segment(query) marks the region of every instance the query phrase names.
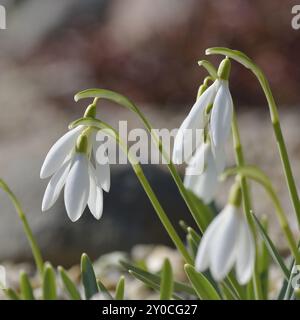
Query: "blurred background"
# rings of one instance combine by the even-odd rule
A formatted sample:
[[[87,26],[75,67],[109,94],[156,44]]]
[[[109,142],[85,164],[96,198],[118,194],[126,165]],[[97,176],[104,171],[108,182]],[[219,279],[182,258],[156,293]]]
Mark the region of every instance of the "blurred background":
[[[127,95],[141,107],[156,128],[175,128],[179,126],[195,99],[197,89],[206,73],[196,64],[198,60],[205,58],[205,49],[214,46],[224,46],[243,51],[262,67],[268,78],[279,106],[283,129],[298,185],[300,188],[300,84],[300,32],[291,28],[292,7],[298,1],[266,0],[209,0],[37,0],[1,0],[7,11],[7,30],[0,30],[0,174],[16,193],[22,203],[31,225],[46,258],[56,263],[71,265],[78,260],[83,250],[93,257],[115,250],[128,250],[138,243],[158,243],[169,244],[167,237],[130,168],[112,166],[112,191],[105,196],[103,219],[98,222],[86,211],[82,220],[74,224],[69,221],[65,213],[62,198],[48,213],[41,213],[41,202],[47,181],[39,180],[40,167],[49,148],[67,129],[68,123],[81,116],[86,102],[75,103],[72,98],[75,92],[92,87],[107,88]],[[238,114],[247,161],[261,166],[270,176],[275,184],[295,230],[296,226],[285,185],[265,99],[255,77],[235,63],[232,69],[230,86]],[[0,260],[24,261],[32,258],[19,221],[8,199],[1,192],[0,201]],[[186,208],[178,195],[176,187],[163,167],[146,167],[146,173],[159,197],[175,224],[181,219],[191,223]],[[129,128],[141,127],[139,121],[120,107],[100,101],[98,115],[116,127],[119,120],[129,120]],[[255,209],[258,215],[269,215],[274,240],[284,248],[272,207],[263,191],[254,187]],[[217,201],[218,208],[223,205],[227,197],[228,183],[220,186]],[[228,165],[233,165],[232,149],[228,146]],[[217,65],[221,58],[209,57]]]

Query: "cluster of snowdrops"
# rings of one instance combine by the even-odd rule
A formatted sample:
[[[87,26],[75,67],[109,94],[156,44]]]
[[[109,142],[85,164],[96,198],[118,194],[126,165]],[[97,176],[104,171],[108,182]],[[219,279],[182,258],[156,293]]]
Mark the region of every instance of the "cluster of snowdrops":
[[[92,98],[93,102],[88,106],[82,118],[71,123],[68,131],[52,146],[43,163],[40,175],[42,179],[50,178],[41,206],[44,212],[54,205],[63,190],[65,209],[70,219],[74,222],[80,219],[87,205],[94,218],[100,219],[105,210],[103,202],[103,192],[110,192],[110,170],[109,157],[105,152],[101,156],[97,155],[98,142],[96,137],[99,132],[108,135],[117,142],[128,158],[136,175],[150,200],[162,224],[182,257],[187,278],[187,283],[178,282],[173,276],[172,266],[167,258],[164,262],[161,272],[154,274],[137,266],[124,262],[123,267],[139,280],[160,293],[161,299],[268,299],[269,278],[268,273],[271,264],[276,264],[282,274],[282,286],[277,299],[297,299],[299,295],[298,287],[293,280],[294,268],[300,261],[298,241],[293,235],[284,210],[269,178],[258,168],[245,162],[233,100],[229,88],[231,61],[238,62],[254,73],[265,94],[291,200],[298,221],[300,224],[300,209],[298,193],[281,129],[277,107],[267,80],[262,71],[243,53],[225,48],[212,48],[206,50],[206,54],[217,54],[225,56],[217,69],[207,60],[199,60],[199,65],[205,68],[208,74],[199,88],[194,104],[178,130],[174,143],[172,156],[165,150],[160,138],[155,132],[146,117],[134,103],[123,95],[106,89],[87,89],[75,95],[75,100]],[[107,99],[134,113],[149,132],[164,160],[195,222],[195,227],[185,225],[186,239],[181,238],[158,200],[139,163],[121,139],[118,132],[98,116],[96,110],[99,99]],[[7,192],[15,206],[22,222],[41,278],[44,299],[57,299],[56,273],[60,274],[65,291],[71,299],[90,299],[102,293],[101,297],[112,299],[124,299],[126,292],[125,279],[121,276],[114,297],[96,277],[90,259],[84,253],[81,263],[82,286],[84,290],[84,296],[79,292],[77,286],[61,266],[57,272],[48,262],[44,262],[37,243],[18,201],[4,181],[0,180],[0,186]],[[289,258],[284,259],[272,241],[267,229],[267,222],[259,220],[252,210],[252,200],[250,196],[250,181],[255,181],[264,187],[274,206],[274,211],[290,252]],[[226,206],[218,213],[213,212],[209,205],[214,199],[218,184],[226,178],[233,180]],[[5,289],[6,294],[13,299],[35,299],[28,275],[21,273],[20,278],[20,286],[19,290]],[[225,145],[232,141],[237,166],[226,168]],[[186,163],[184,180],[178,173],[176,165]]]

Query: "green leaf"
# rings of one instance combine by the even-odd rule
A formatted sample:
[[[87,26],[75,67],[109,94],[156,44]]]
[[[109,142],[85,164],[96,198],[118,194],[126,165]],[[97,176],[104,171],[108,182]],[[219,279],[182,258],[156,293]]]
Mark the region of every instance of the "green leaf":
[[[4,180],[0,179],[0,187],[3,191],[7,193],[11,201],[14,206],[19,218],[22,223],[24,232],[30,245],[33,256],[38,270],[41,276],[42,276],[43,272],[43,267],[44,265],[40,250],[35,239],[25,214],[21,207],[20,203],[16,196],[10,189]]]
[[[220,300],[221,298],[213,286],[203,274],[196,271],[193,266],[186,264],[184,267],[186,273],[199,298],[203,300]]]
[[[96,278],[92,264],[89,258],[86,254],[83,254],[81,260],[81,273],[85,294],[86,299],[89,300],[91,297],[99,292],[99,290]]]
[[[9,288],[7,289],[3,289],[3,291],[8,298],[12,300],[18,300],[22,299],[20,297],[13,289]]]
[[[146,278],[135,272],[131,270],[127,271],[137,279],[144,283],[147,286],[159,292],[160,292],[160,285],[150,280],[148,279],[150,278]],[[182,298],[177,295],[174,293],[173,292],[172,297],[176,300],[182,300]]]
[[[76,284],[71,280],[66,271],[63,267],[59,266],[58,269],[61,279],[66,291],[68,294],[71,300],[81,300],[81,298],[80,294],[77,289]]]
[[[21,272],[20,275],[20,290],[22,299],[27,300],[35,300],[35,299],[32,287],[29,279],[26,273],[25,272]]]
[[[97,279],[98,286],[100,291],[105,297],[105,299],[110,300],[114,300],[112,296],[108,290],[105,286],[100,280],[101,279]]]
[[[270,258],[269,250],[263,238],[261,236],[262,240],[260,242],[260,252],[258,256],[257,262],[257,266],[261,282],[263,297],[264,299],[268,299],[269,280],[269,276]],[[261,224],[264,229],[266,234],[268,234],[268,222],[266,217],[261,218]]]
[[[277,300],[285,300],[292,295],[292,287],[291,283],[293,276],[292,270],[293,270],[295,263],[295,262],[293,258],[289,266],[289,279],[284,278],[282,284],[280,291],[277,297]],[[298,246],[299,248],[299,243]]]
[[[199,234],[191,227],[189,227],[188,226],[187,231],[191,236],[191,237],[196,245],[199,246],[199,245],[201,238]]]
[[[53,268],[50,263],[45,263],[43,275],[43,299],[46,300],[55,300],[57,299],[56,286],[56,279],[55,272]]]
[[[287,282],[286,289],[284,295],[284,300],[291,300],[293,296],[294,292],[292,284],[292,281],[294,277],[295,276],[293,272],[292,273],[294,266],[295,268],[295,262],[293,262],[292,265],[292,267],[290,271],[290,276],[288,281]]]
[[[257,226],[259,232],[262,238],[263,239],[268,250],[270,255],[274,261],[279,267],[283,274],[286,279],[289,279],[289,272],[284,262],[276,248],[272,241],[264,229],[262,225],[254,214],[252,214],[252,215]]]
[[[161,282],[161,278],[159,275],[153,274],[133,265],[128,263],[124,261],[120,261],[120,263],[127,271],[131,270],[137,274],[145,278],[159,286]],[[174,291],[180,293],[178,292],[183,292],[192,295],[196,296],[196,293],[192,287],[186,284],[179,282],[174,281]]]
[[[160,293],[160,300],[170,300],[172,295],[174,286],[173,279],[173,273],[171,265],[169,260],[167,259],[165,259],[163,266],[161,278]]]
[[[205,68],[210,75],[213,79],[217,79],[218,77],[216,68],[212,65],[212,63],[206,60],[200,60],[199,62],[198,60],[198,65]]]
[[[221,283],[220,282],[220,286],[223,296],[228,300],[238,300],[238,297],[237,296],[230,287],[225,284],[225,282]]]
[[[198,218],[200,222],[202,227],[203,227],[203,230],[205,230],[213,219],[214,215],[214,214],[210,207],[204,204],[202,200],[195,195],[192,191],[188,190],[186,190],[187,193],[190,200],[194,205],[196,209],[195,215],[196,213],[197,217],[197,220]]]
[[[187,233],[188,233],[188,227],[189,227],[185,221],[184,220],[180,220],[179,223],[179,225],[184,232]]]
[[[186,238],[187,238],[187,244],[191,257],[192,255],[193,260],[194,260],[197,254],[198,248],[198,247],[197,243],[196,243],[191,235],[192,234],[188,234]]]
[[[115,299],[118,300],[124,300],[125,281],[125,277],[123,276],[121,276],[119,280],[116,288],[116,292]]]

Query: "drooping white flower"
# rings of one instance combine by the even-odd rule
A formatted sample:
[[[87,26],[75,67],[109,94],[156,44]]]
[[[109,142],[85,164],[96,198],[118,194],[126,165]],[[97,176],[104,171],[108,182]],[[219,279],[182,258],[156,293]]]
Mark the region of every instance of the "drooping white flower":
[[[185,161],[188,161],[197,147],[198,147],[202,140],[197,141],[198,136],[201,131],[200,130],[204,129],[207,124],[209,118],[206,114],[206,109],[213,101],[217,91],[219,85],[219,81],[217,79],[209,88],[205,90],[203,94],[198,98],[188,115],[183,122],[180,127],[175,138],[173,152],[172,161],[176,164],[181,164]]]
[[[223,149],[218,149],[218,153],[217,155],[213,152],[211,143],[209,141],[202,144],[195,153],[195,154],[191,159],[186,169],[185,175],[184,182],[185,187],[190,190],[207,204],[211,202],[216,194],[218,182],[218,178],[219,174],[223,171],[225,164],[225,158]]]
[[[243,285],[249,281],[253,273],[255,258],[255,246],[252,233],[243,215],[235,205],[231,204],[228,204],[213,221],[208,227],[204,234],[200,244],[196,258],[195,265],[196,269],[201,272],[209,268],[213,277],[217,281],[223,280],[223,279],[235,265],[236,274],[238,282]]]
[[[220,65],[218,73],[219,77],[201,94],[180,127],[175,138],[172,159],[175,164],[182,164],[184,161],[188,163],[194,151],[198,148],[201,141],[199,138],[199,132],[207,127],[211,134],[212,142],[215,148],[223,147],[229,135],[232,120],[233,108],[233,104],[228,84],[228,77],[230,69],[230,63],[228,59],[224,59]]]
[[[233,104],[231,95],[229,89],[228,85],[228,81],[224,80],[220,80],[219,87],[215,97],[211,113],[210,124],[211,135],[213,144],[217,148],[224,145],[229,135],[231,126],[233,111]]]
[[[47,186],[42,203],[42,211],[46,211],[52,207],[58,198],[61,191],[65,186],[64,195],[65,205],[68,216],[73,221],[79,220],[87,204],[91,212],[96,219],[100,219],[103,209],[103,190],[108,192],[110,187],[110,170],[108,160],[99,162],[95,157],[95,167],[92,163],[93,152],[96,142],[94,133],[84,134],[86,127],[80,126],[68,132],[55,143],[47,154],[40,173],[41,178],[47,178],[52,176]],[[76,142],[81,139],[86,139],[86,148],[79,150],[76,146]]]

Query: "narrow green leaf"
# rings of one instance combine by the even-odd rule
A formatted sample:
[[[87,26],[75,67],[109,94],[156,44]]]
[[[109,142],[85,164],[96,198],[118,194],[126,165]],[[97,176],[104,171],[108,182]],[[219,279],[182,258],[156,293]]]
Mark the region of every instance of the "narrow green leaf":
[[[187,244],[191,257],[192,255],[193,260],[194,260],[197,254],[198,248],[198,247],[197,243],[196,243],[190,233],[189,235],[188,233],[187,238]]]
[[[84,287],[85,295],[85,296],[88,301],[91,297],[99,292],[99,290],[96,278],[92,264],[89,258],[86,254],[83,254],[81,260],[81,270],[82,282]]]
[[[187,223],[183,220],[180,220],[179,223],[179,225],[185,233],[188,233],[188,227]]]
[[[295,275],[294,271],[293,273],[295,266],[295,262],[293,259],[290,269],[290,275],[288,281],[285,282],[287,282],[286,289],[284,293],[283,299],[286,300],[291,300],[293,298],[294,292],[292,282]]]
[[[214,214],[210,207],[204,204],[202,200],[195,195],[192,191],[188,190],[187,189],[187,193],[190,200],[194,205],[196,209],[197,219],[199,219],[200,222],[204,229],[205,230],[213,219],[214,218]]]
[[[105,286],[100,280],[101,279],[97,279],[98,286],[101,293],[104,295],[105,299],[110,300],[114,300],[114,299],[108,290]]]
[[[196,271],[193,266],[186,264],[184,267],[186,273],[192,285],[197,293],[199,298],[203,300],[220,300],[221,298],[218,293],[213,286],[203,274]]]
[[[127,271],[131,270],[137,274],[145,278],[159,286],[161,281],[161,277],[159,275],[153,274],[142,269],[138,267],[128,263],[124,261],[120,261],[120,263]],[[186,284],[179,282],[174,281],[174,291],[180,293],[178,292],[183,292],[192,295],[196,296],[197,295],[193,288],[190,286]]]
[[[169,260],[167,259],[165,259],[162,270],[161,278],[160,293],[160,300],[170,300],[172,295],[174,286],[173,279],[173,272],[172,267]]]
[[[227,300],[238,300],[238,298],[232,290],[223,282],[224,283],[220,283],[220,287],[222,294],[226,299]]]
[[[187,230],[189,234],[190,234],[193,239],[193,240],[197,246],[199,245],[201,238],[199,234],[191,227],[188,227]]]
[[[270,256],[269,251],[266,244],[264,240],[262,239],[260,243],[260,253],[258,257],[257,264],[259,274],[261,281],[263,297],[264,299],[268,299],[269,283],[269,274],[270,260]],[[264,229],[266,234],[268,234],[268,222],[266,217],[263,217],[261,223],[261,224]]]
[[[46,300],[55,300],[57,299],[56,286],[56,279],[55,272],[53,268],[50,263],[45,263],[43,275],[43,299]]]
[[[277,297],[277,300],[284,300],[292,295],[292,287],[291,283],[293,275],[293,273],[292,273],[295,263],[293,258],[289,266],[289,279],[284,278],[282,284],[280,291]],[[299,247],[299,244],[298,245]]]
[[[241,286],[238,282],[233,272],[231,271],[228,275],[223,281],[234,293],[236,297],[238,297],[239,300],[245,300],[247,296],[247,294],[245,286]]]
[[[119,280],[116,288],[116,292],[115,299],[118,300],[124,300],[125,281],[125,277],[123,276],[121,276]]]
[[[69,296],[71,300],[81,300],[81,298],[80,294],[77,289],[76,284],[71,280],[66,271],[63,267],[59,266],[58,269],[61,279],[65,289]]]
[[[11,300],[21,300],[20,296],[12,289],[10,288],[6,289],[3,289],[3,291],[7,297]]]
[[[25,234],[30,245],[31,249],[37,268],[39,270],[41,277],[43,273],[43,268],[44,264],[42,256],[39,247],[33,234],[24,212],[21,207],[21,205],[18,199],[14,193],[13,193],[5,182],[4,180],[0,179],[0,187],[3,191],[7,193],[11,201],[14,206],[19,218],[22,223],[24,231]]]
[[[137,273],[132,270],[129,270],[128,272],[137,279],[144,283],[147,286],[159,292],[160,292],[160,284],[157,284],[149,279],[150,278],[146,278],[141,275]],[[182,300],[182,298],[176,294],[174,293],[173,292],[172,297],[173,299],[178,300]]]
[[[268,250],[270,255],[276,264],[278,265],[284,276],[288,281],[289,277],[289,272],[284,262],[276,248],[272,241],[257,218],[253,213],[252,215],[256,224],[258,228],[258,230],[262,238],[263,239]]]
[[[188,234],[187,237],[187,242],[191,252],[192,257],[195,259],[197,254],[199,245],[201,238],[200,236],[193,228],[189,227],[187,229]]]
[[[29,279],[26,273],[25,272],[21,272],[20,275],[20,290],[22,299],[27,300],[35,300],[35,299],[32,287]]]

